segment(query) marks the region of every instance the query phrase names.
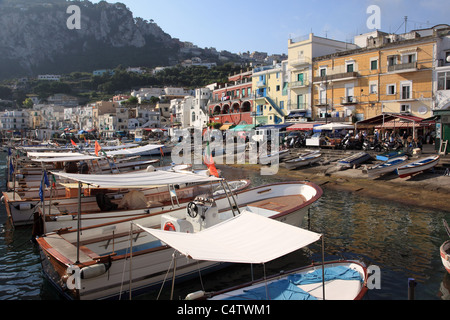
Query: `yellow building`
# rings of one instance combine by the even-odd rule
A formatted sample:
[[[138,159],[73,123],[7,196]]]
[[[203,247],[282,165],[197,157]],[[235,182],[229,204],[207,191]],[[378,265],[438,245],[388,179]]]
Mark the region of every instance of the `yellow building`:
[[[305,121],[313,116],[312,85],[313,76],[312,63],[313,58],[326,55],[358,48],[355,44],[340,41],[316,36],[312,32],[310,34],[289,40],[288,45],[288,66],[289,88],[289,101],[288,106],[289,114],[288,119],[296,119],[300,121]]]
[[[254,125],[265,125],[284,124],[287,113],[288,93],[288,84],[286,80],[286,71],[287,61],[267,66],[258,67],[253,70],[252,81],[252,90],[254,94]]]
[[[324,118],[328,114],[328,120],[343,122],[359,121],[371,118],[384,113],[408,114],[422,118],[432,117],[432,99],[433,85],[432,81],[433,65],[433,48],[435,40],[432,36],[426,37],[421,37],[413,32],[402,35],[393,35],[377,31],[370,34],[362,35],[357,40],[362,48],[319,57],[313,60],[313,102],[315,119]]]

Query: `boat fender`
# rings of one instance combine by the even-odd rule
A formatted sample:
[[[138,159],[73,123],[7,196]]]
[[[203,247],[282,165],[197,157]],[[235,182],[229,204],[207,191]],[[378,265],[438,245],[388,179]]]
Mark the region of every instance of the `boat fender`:
[[[176,230],[175,225],[174,227],[173,223],[169,222],[166,222],[163,229],[165,230],[163,231],[171,231],[175,232]]]
[[[204,297],[205,296],[205,292],[201,290],[188,294],[185,298],[185,300],[196,300]]]
[[[5,198],[3,195],[1,198],[1,202],[4,202]]]
[[[31,203],[22,203],[20,204],[18,209],[21,210],[30,210],[32,207]]]
[[[111,263],[107,264],[103,263],[100,263],[95,265],[82,268],[80,271],[80,275],[81,279],[89,279],[97,277],[105,273],[110,269]]]
[[[153,165],[149,165],[146,170],[148,172],[154,172],[156,170],[154,166]]]

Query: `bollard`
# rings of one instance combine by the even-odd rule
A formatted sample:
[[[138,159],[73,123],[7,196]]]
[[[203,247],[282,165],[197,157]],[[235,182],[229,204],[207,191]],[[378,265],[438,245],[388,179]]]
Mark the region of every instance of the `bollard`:
[[[409,278],[408,281],[408,300],[415,300],[415,287],[417,283],[416,282],[414,278]]]

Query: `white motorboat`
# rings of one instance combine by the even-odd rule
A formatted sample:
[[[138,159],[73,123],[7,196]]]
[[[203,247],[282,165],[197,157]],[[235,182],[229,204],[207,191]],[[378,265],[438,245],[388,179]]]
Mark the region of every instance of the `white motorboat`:
[[[52,284],[66,297],[72,299],[105,299],[134,294],[153,288],[158,288],[164,281],[167,268],[173,259],[173,249],[145,231],[141,227],[155,229],[174,230],[178,233],[194,233],[217,225],[245,211],[280,221],[291,225],[300,226],[309,207],[321,197],[322,191],[319,187],[309,182],[287,182],[262,186],[238,192],[231,196],[226,196],[215,199],[207,198],[197,198],[185,208],[176,209],[135,219],[127,219],[123,221],[76,230],[48,233],[36,239],[40,250],[43,271]],[[174,277],[176,282],[198,275],[198,271],[209,272],[224,267],[227,263],[208,261],[194,261],[190,259],[178,259],[177,264],[177,273]],[[221,179],[209,177],[213,182]]]
[[[363,173],[368,175],[369,178],[375,178],[382,175],[395,171],[398,168],[404,165],[407,160],[408,160],[408,156],[404,156],[400,157],[392,158],[384,162],[371,167],[368,167],[362,170]]]

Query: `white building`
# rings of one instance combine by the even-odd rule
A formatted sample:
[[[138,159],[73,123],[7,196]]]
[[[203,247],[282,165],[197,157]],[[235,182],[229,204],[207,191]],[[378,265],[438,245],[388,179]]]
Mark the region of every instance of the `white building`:
[[[38,75],[38,80],[43,81],[60,81],[61,77],[60,75]]]
[[[200,129],[205,128],[207,124],[209,119],[207,110],[208,108],[208,103],[212,96],[212,91],[208,88],[195,89],[195,96],[187,96],[182,99],[175,99],[171,100],[171,107],[172,113],[175,117],[174,121],[180,124],[181,128],[193,128]]]
[[[25,110],[13,110],[9,111],[7,110],[0,113],[1,117],[0,125],[1,130],[20,130],[27,129],[30,127],[29,118],[30,120],[29,112]]]

